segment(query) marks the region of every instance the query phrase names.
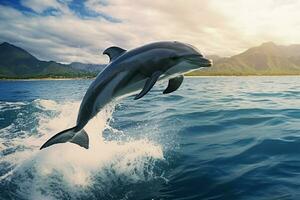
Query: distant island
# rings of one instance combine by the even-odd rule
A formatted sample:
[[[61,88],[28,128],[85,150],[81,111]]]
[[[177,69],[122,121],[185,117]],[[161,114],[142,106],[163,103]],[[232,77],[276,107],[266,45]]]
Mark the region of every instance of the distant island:
[[[214,61],[214,67],[204,69],[187,74],[189,76],[238,76],[261,75],[271,76],[274,75],[300,75],[300,45],[293,45],[287,46],[277,45],[272,42],[268,42],[256,47],[251,48],[239,54],[226,58],[215,55],[207,56]],[[68,64],[63,64],[53,61],[42,61],[38,59],[25,50],[21,48],[6,42],[0,44],[0,79],[21,79],[66,78],[94,78],[105,66],[105,64],[90,64],[75,62]]]

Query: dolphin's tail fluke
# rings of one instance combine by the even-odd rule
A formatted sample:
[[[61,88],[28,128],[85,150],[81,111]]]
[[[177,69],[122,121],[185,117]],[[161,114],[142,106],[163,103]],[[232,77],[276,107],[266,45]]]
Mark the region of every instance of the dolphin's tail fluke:
[[[63,143],[70,142],[78,145],[87,149],[89,148],[89,138],[87,134],[83,129],[77,132],[75,131],[76,127],[75,125],[75,127],[68,129],[58,133],[51,138],[45,143],[44,143],[40,149],[42,149],[58,143]]]

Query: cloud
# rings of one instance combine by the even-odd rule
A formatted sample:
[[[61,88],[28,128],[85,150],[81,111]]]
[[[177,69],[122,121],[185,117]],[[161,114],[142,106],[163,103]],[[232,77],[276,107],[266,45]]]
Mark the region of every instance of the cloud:
[[[1,31],[0,34],[0,40],[10,42],[27,50],[40,59],[49,60],[54,60],[67,63],[73,61],[92,62],[97,63],[106,61],[105,56],[100,56],[102,49],[106,48],[106,43],[102,41],[107,38],[106,33],[108,29],[103,33],[102,31],[105,24],[109,24],[108,22],[104,22],[100,19],[96,20],[83,20],[74,15],[45,16],[27,15],[23,14],[15,9],[4,6],[0,6],[0,17],[1,21],[0,26]]]
[[[213,0],[212,5],[221,13],[226,16],[232,27],[236,30],[238,30],[237,38],[241,43],[243,42],[245,47],[249,47],[249,45],[254,45],[266,41],[272,41],[283,44],[300,43],[300,17],[299,12],[300,6],[300,2],[296,0],[289,0],[285,1],[275,0],[253,1],[241,0],[221,1]]]
[[[30,8],[36,12],[38,13],[42,13],[46,10],[51,8],[55,9],[59,9],[60,8],[60,4],[55,0],[22,0],[21,3],[24,6]]]
[[[112,15],[121,20],[122,24],[118,24],[118,28],[127,34],[125,47],[131,47],[149,42],[160,40],[178,40],[193,44],[205,52],[210,54],[211,53],[228,54],[228,48],[224,49],[231,43],[227,39],[235,38],[235,30],[229,25],[225,19],[225,16],[219,13],[210,5],[210,1],[206,0],[196,1],[191,1],[173,0],[171,4],[170,1],[160,1],[156,0],[152,1],[143,0],[137,1],[133,4],[131,4],[127,1],[119,0],[112,0],[105,6],[98,2],[100,1],[90,0],[87,3],[87,7],[96,11]]]
[[[133,2],[128,0],[112,0],[108,1],[88,0],[78,6],[72,6],[74,1],[62,1],[48,0],[44,1],[30,0],[21,0],[22,5],[31,8],[35,13],[29,14],[8,6],[0,6],[0,41],[7,41],[20,46],[28,50],[40,59],[68,62],[76,61],[98,63],[105,63],[108,59],[102,55],[102,51],[112,45],[130,49],[149,42],[164,40],[175,40],[190,43],[197,47],[205,54],[218,54],[224,56],[232,55],[252,46],[257,45],[262,42],[271,40],[283,44],[300,42],[300,18],[298,12],[300,8],[300,3],[296,0],[281,1],[277,0],[251,1],[243,0],[222,1],[216,0],[191,0],[187,1],[179,0],[166,1],[154,0],[141,0]],[[43,15],[48,9],[56,9],[60,14]]]

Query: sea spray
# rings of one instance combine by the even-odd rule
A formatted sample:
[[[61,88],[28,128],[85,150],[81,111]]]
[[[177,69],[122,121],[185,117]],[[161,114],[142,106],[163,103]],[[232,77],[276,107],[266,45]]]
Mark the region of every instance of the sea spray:
[[[150,180],[156,177],[155,170],[155,163],[160,160],[164,160],[162,146],[147,139],[142,139],[126,141],[105,141],[102,135],[103,130],[106,128],[114,110],[114,104],[110,104],[97,115],[85,128],[89,135],[90,139],[90,148],[87,150],[77,145],[70,143],[59,144],[40,151],[39,146],[47,139],[57,132],[70,127],[74,126],[79,106],[79,102],[69,102],[59,103],[49,100],[34,100],[32,105],[43,111],[35,115],[38,119],[37,134],[22,138],[16,138],[11,141],[12,146],[21,146],[25,147],[11,155],[1,158],[1,162],[7,162],[11,164],[11,170],[2,176],[1,181],[7,182],[6,187],[13,188],[10,194],[10,198],[28,199],[59,199],[63,198],[74,199],[81,197],[86,194],[89,190],[97,190],[101,191],[100,195],[106,196],[116,184],[133,183]]]

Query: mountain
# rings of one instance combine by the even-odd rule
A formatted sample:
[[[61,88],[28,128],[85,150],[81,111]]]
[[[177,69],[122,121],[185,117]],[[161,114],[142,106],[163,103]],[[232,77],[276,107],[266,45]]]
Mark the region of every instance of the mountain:
[[[218,55],[207,55],[206,57],[209,59],[213,60],[215,62],[221,59],[223,59],[223,57],[221,57]]]
[[[73,62],[69,65],[74,69],[80,70],[93,73],[98,73],[107,65],[103,64],[88,64],[77,62]]]
[[[210,76],[219,75],[288,75],[300,75],[300,45],[288,45],[290,46],[277,45],[272,42],[267,42],[259,46],[251,48],[239,54],[229,57],[222,57],[215,55],[206,56],[214,61],[213,67],[197,71],[187,74],[188,75],[206,75]],[[63,64],[52,61],[41,61],[26,51],[6,42],[0,44],[0,79],[3,78],[67,78],[94,77],[107,65],[99,64],[87,64],[78,62],[74,62],[70,64]]]
[[[69,64],[69,65],[58,63],[54,61],[42,61],[38,59],[26,51],[9,43],[5,42],[0,45],[0,78],[63,78],[86,77],[91,77],[95,76],[102,66],[98,67],[97,71],[95,66],[92,71],[89,64],[84,64],[80,63],[80,68],[77,67],[77,64]],[[83,68],[87,65],[87,69]]]
[[[268,42],[256,47],[251,48],[237,55],[227,58],[223,58],[217,57],[217,59],[213,59],[214,63],[213,67],[204,70],[200,70],[189,74],[190,75],[300,75],[300,45],[293,45],[287,46],[277,45],[272,42]]]

